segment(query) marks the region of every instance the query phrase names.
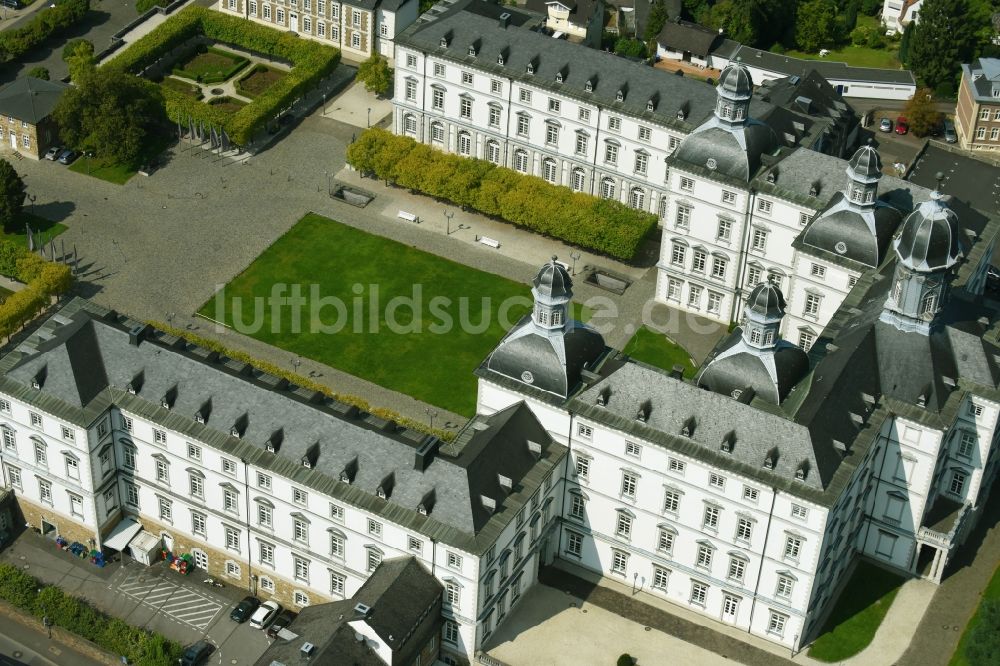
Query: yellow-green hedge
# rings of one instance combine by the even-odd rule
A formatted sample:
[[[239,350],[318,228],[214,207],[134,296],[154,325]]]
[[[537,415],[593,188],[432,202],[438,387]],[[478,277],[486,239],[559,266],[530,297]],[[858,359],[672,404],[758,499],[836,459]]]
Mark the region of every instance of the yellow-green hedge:
[[[73,283],[70,268],[61,264],[49,262],[9,241],[0,241],[0,272],[25,283],[25,288],[12,294],[0,306],[0,336],[10,336],[47,306],[50,302],[52,296],[65,293]]]

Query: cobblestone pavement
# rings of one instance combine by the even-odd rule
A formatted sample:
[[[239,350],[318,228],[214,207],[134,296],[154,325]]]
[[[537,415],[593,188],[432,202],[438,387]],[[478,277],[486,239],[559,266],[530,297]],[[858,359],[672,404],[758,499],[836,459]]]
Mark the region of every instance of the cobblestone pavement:
[[[986,506],[981,521],[946,571],[946,577],[939,587],[929,608],[920,624],[908,649],[898,663],[902,666],[938,666],[948,663],[968,622],[978,606],[982,593],[1000,562],[1000,492],[995,488]]]

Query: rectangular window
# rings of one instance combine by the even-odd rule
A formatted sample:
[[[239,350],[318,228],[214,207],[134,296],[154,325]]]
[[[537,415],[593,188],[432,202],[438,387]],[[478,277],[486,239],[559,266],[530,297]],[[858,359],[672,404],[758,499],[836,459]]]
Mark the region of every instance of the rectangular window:
[[[558,145],[559,128],[553,124],[547,122],[546,127],[546,145]]]
[[[672,554],[675,538],[675,533],[666,529],[660,528],[658,532],[657,549],[660,553],[669,555]]]
[[[649,142],[651,138],[651,130],[649,127],[641,126],[638,129],[638,140],[645,142]]]
[[[703,290],[702,287],[693,284],[689,286],[688,306],[695,309],[699,309],[701,304],[701,295]]]
[[[561,105],[560,100],[552,98],[549,98],[548,103],[548,107],[549,111],[556,114],[560,113]]]
[[[169,467],[167,462],[162,460],[157,459],[155,464],[156,466],[156,481],[160,483],[169,483]]]
[[[263,564],[274,567],[274,547],[272,544],[265,542],[259,542],[259,561]]]
[[[75,435],[73,430],[64,426],[61,427],[61,432],[63,439],[71,442],[75,440]]]
[[[724,279],[726,275],[728,261],[726,258],[715,256],[717,257],[713,257],[713,262],[711,276],[716,279]]]
[[[704,607],[706,602],[708,586],[707,584],[701,583],[696,581],[692,581],[691,593],[689,601],[691,604]]]
[[[678,301],[680,300],[681,293],[683,282],[673,278],[668,279],[667,297],[669,300]],[[683,263],[682,259],[681,263]]]
[[[583,438],[590,439],[593,433],[592,427],[581,423],[578,426],[578,435]]]
[[[964,471],[958,470],[954,470],[952,473],[951,479],[949,483],[949,492],[954,495],[962,496],[964,491],[967,475]]]
[[[806,296],[803,312],[805,316],[816,317],[818,314],[822,297],[820,295],[809,293]]]
[[[697,553],[697,558],[696,562],[697,566],[704,568],[710,568],[711,566],[714,554],[714,548],[710,545],[704,543],[699,545]]]
[[[608,129],[616,132],[620,131],[621,127],[621,117],[610,116],[608,119]]]
[[[720,218],[716,237],[718,241],[727,243],[731,241],[732,228],[733,224],[732,220]]]
[[[694,180],[690,178],[685,177],[681,177],[679,182],[679,186],[681,190],[689,191],[693,191],[694,187]]]
[[[172,522],[172,505],[171,501],[165,498],[159,498],[159,519],[168,523]]]
[[[489,109],[489,123],[490,127],[498,128],[500,127],[501,113],[501,109],[496,106],[490,106]]]
[[[969,414],[974,417],[978,417],[982,416],[983,412],[983,406],[974,402],[970,402],[968,408]]]
[[[226,544],[226,548],[238,552],[240,549],[240,534],[239,530],[227,526],[225,528]]]
[[[801,538],[794,536],[787,536],[784,551],[784,558],[789,559],[794,561],[798,561],[801,552],[802,542]]]
[[[675,228],[682,230],[688,230],[690,226],[692,207],[684,204],[678,204],[675,219]]]
[[[577,476],[583,479],[587,479],[589,475],[590,463],[590,458],[578,456],[576,460],[576,472]]]
[[[460,609],[461,595],[461,587],[455,581],[446,581],[445,598],[445,603],[449,605],[454,610]]]
[[[768,233],[767,231],[759,228],[754,228],[752,235],[752,249],[754,250],[764,252],[766,248]]]
[[[309,561],[299,557],[294,557],[294,576],[297,581],[308,582],[309,578]]]
[[[740,517],[737,522],[736,539],[740,541],[748,542],[752,539],[753,521],[748,518]]]
[[[273,526],[273,508],[263,503],[258,503],[257,508],[258,524],[262,527],[269,529]]]
[[[611,573],[623,576],[627,573],[627,567],[629,555],[625,552],[620,550],[612,550],[613,556],[611,566]]]
[[[467,97],[463,97],[460,101],[460,116],[464,118],[471,118],[472,112],[472,100]]]
[[[570,498],[570,516],[577,519],[583,520],[585,517],[585,511],[586,503],[582,496],[574,493]]]
[[[302,505],[306,505],[308,501],[308,493],[298,488],[293,488],[293,501],[297,504]]]
[[[0,412],[9,413],[11,412],[11,406],[9,401],[5,399],[0,399]],[[100,430],[100,425],[104,425],[100,423],[98,427]],[[102,435],[103,433],[98,432]]]
[[[815,339],[815,335],[809,331],[801,330],[799,336],[799,340],[798,344],[804,351],[808,352],[810,349]]]
[[[436,110],[443,110],[444,106],[444,90],[435,87],[432,91],[432,108]]]
[[[811,276],[819,278],[824,278],[826,274],[826,267],[813,263],[811,266]]]
[[[632,517],[625,513],[620,511],[617,518],[616,525],[616,535],[625,538],[630,538],[632,526]]]
[[[681,474],[685,473],[686,463],[678,459],[670,458],[668,464],[669,471]]]
[[[189,476],[189,493],[193,498],[204,499],[204,478],[191,472]]]
[[[448,567],[457,570],[461,570],[462,566],[462,558],[459,554],[449,551],[447,554],[447,563]]]
[[[458,625],[454,622],[450,620],[445,620],[442,632],[443,640],[453,645],[457,645],[460,637]]]
[[[12,487],[20,490],[22,489],[21,470],[15,467],[7,465],[6,468],[8,478]]]
[[[581,133],[577,133],[576,137],[575,150],[577,155],[586,155],[588,148],[588,139],[586,135]]]
[[[224,510],[231,513],[238,513],[238,497],[236,491],[228,489],[223,489],[223,500],[224,498],[223,506]]]
[[[766,214],[770,214],[772,210],[772,202],[768,200],[758,199],[757,206],[757,211]]]
[[[604,162],[610,165],[617,165],[618,149],[618,145],[611,143],[606,143],[605,155]]]
[[[589,122],[590,118],[590,110],[585,108],[580,108],[578,116],[580,121]]]
[[[66,457],[66,467],[67,477],[74,480],[79,480],[79,461],[74,458]]]
[[[671,489],[667,489],[665,492],[664,504],[663,511],[676,514],[679,508],[680,495],[680,491]]]
[[[721,197],[723,204],[735,204],[736,200],[736,193],[732,191],[723,190]]]
[[[408,549],[409,551],[418,553],[422,552],[422,541],[412,536],[408,536]]]
[[[806,520],[808,516],[808,508],[802,505],[792,503],[791,512],[792,517],[801,520]]]
[[[416,81],[408,79],[405,82],[405,99],[408,101],[415,101],[417,88]]]
[[[164,445],[167,440],[165,431],[157,429],[153,429],[154,443]]]
[[[352,25],[355,27],[361,27],[361,20],[362,16],[360,12],[352,11]]]
[[[227,474],[235,476],[237,468],[236,462],[234,460],[226,458],[222,458],[222,471]]]
[[[718,524],[720,513],[720,508],[716,506],[710,505],[705,507],[703,518],[703,526],[707,529],[714,530],[718,528]]]
[[[687,248],[683,245],[675,242],[672,246],[671,257],[671,263],[676,266],[683,266],[685,262]]]
[[[566,553],[573,556],[580,557],[582,556],[582,551],[583,537],[575,532],[567,531],[567,542]]]
[[[787,576],[781,576],[779,575],[775,591],[775,596],[784,599],[789,599],[791,596],[794,584],[792,579]]]
[[[731,580],[741,583],[743,582],[746,565],[746,561],[740,558],[732,557],[731,556],[727,573],[727,577]]]
[[[722,294],[710,291],[709,291],[708,295],[707,312],[714,314],[719,314],[721,311],[721,303],[723,298]]]
[[[265,490],[270,491],[272,487],[272,476],[259,472],[257,474],[257,483],[258,487]]]
[[[126,484],[126,502],[133,507],[139,507],[139,487],[134,484]]]
[[[528,136],[530,128],[530,122],[528,117],[524,115],[519,115],[517,121],[517,133],[519,136],[526,137]]]
[[[82,502],[82,498],[76,495],[69,494],[70,504],[70,514],[79,517],[83,516]]]
[[[532,93],[529,89],[521,88],[519,91],[519,98],[520,102],[526,104],[530,104],[532,100]]]
[[[502,94],[502,82],[498,80],[493,79],[491,82],[491,92],[494,94]]]
[[[330,571],[330,577],[331,583],[330,587],[332,595],[341,597],[345,596],[345,586],[346,578],[344,575]]]
[[[646,175],[647,171],[649,155],[645,153],[641,152],[636,154],[634,168],[635,173],[639,175]]]
[[[621,488],[621,495],[630,499],[635,499],[637,480],[637,475],[630,472],[624,472],[622,477]]]
[[[206,536],[206,518],[205,514],[192,511],[191,513],[192,525],[192,533],[205,538]]]
[[[308,526],[306,522],[300,519],[295,519],[293,522],[293,539],[297,542],[307,544],[308,542]]]
[[[653,576],[652,587],[657,590],[666,591],[669,577],[669,570],[654,565],[653,570]]]
[[[969,431],[962,431],[959,436],[957,452],[959,456],[970,457],[975,447],[976,439],[976,435]]]
[[[41,502],[47,504],[52,505],[52,499],[51,482],[39,479],[39,497]]]
[[[716,473],[709,473],[709,485],[716,488],[724,489],[726,478]]]
[[[702,273],[704,273],[706,265],[706,260],[707,256],[705,252],[700,250],[693,250],[692,271]]]
[[[626,441],[625,451],[626,455],[639,458],[641,454],[641,446],[637,443]]]
[[[344,536],[338,533],[330,532],[330,550],[331,556],[339,559],[344,557],[345,553],[345,540]]]
[[[29,412],[31,426],[37,428],[42,428],[42,417],[38,414],[34,412]]]
[[[373,536],[381,538],[382,534],[382,524],[372,519],[368,519],[368,533]]]
[[[338,522],[343,523],[345,516],[345,511],[343,506],[331,503],[330,506],[330,518]]]
[[[768,625],[768,633],[779,636],[783,636],[785,624],[787,616],[771,610]]]

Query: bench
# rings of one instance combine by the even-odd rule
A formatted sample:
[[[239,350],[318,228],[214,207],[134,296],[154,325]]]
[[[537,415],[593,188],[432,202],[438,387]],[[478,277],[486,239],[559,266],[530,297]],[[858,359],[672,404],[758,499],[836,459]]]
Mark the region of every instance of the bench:
[[[418,223],[419,218],[415,215],[406,211],[400,210],[398,213],[398,218],[411,222]]]
[[[500,242],[492,238],[484,236],[478,236],[476,240],[480,243],[495,249],[499,249],[500,245]]]

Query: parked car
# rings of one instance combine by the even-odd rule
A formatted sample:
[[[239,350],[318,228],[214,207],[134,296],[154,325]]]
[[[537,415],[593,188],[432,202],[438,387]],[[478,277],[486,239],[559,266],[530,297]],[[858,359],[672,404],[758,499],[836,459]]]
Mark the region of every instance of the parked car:
[[[273,622],[282,609],[279,603],[270,600],[263,603],[253,614],[249,622],[251,627],[259,629],[265,629]]]
[[[888,133],[892,131],[893,127],[892,121],[888,118],[882,118],[880,119],[879,130],[882,132]]]
[[[53,146],[45,153],[44,157],[46,160],[55,161],[64,149],[62,146]]]
[[[214,650],[214,646],[206,640],[200,640],[187,648],[184,652],[181,659],[181,666],[199,666],[206,661],[209,656]]]
[[[19,0],[0,0],[0,6],[6,7],[14,10],[21,9],[23,6]]]
[[[957,143],[957,135],[953,121],[946,118],[943,122],[943,136],[947,143]]]
[[[903,135],[907,134],[909,130],[908,126],[908,122],[906,118],[900,115],[895,122],[895,133],[899,135]]]
[[[288,627],[297,616],[298,614],[288,609],[286,609],[281,611],[272,624],[267,628],[266,632],[269,637],[275,638],[280,630]]]
[[[256,598],[252,596],[247,596],[236,605],[232,610],[230,614],[230,618],[238,623],[242,623],[249,619],[254,612],[260,607],[260,601]]]
[[[58,158],[58,162],[65,165],[69,165],[77,159],[78,155],[74,150],[66,149],[60,154]]]

